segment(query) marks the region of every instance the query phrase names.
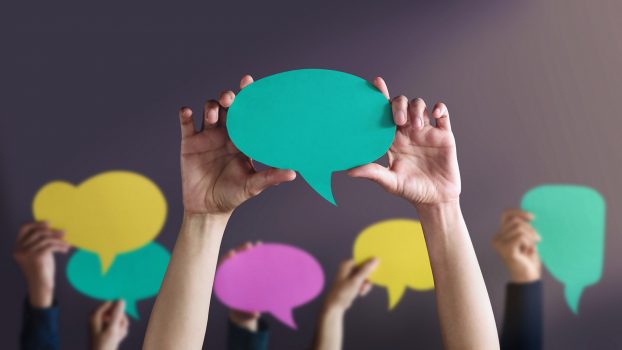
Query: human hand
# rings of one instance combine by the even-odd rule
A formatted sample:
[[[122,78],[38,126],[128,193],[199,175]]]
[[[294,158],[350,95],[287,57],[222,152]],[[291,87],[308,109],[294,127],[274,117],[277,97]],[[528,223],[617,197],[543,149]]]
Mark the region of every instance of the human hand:
[[[38,308],[46,308],[51,306],[53,302],[55,280],[55,266],[54,253],[66,254],[69,250],[71,246],[62,240],[63,232],[58,230],[53,230],[44,222],[27,223],[21,227],[13,251],[13,258],[19,266],[25,278],[27,284],[29,301],[32,306]]]
[[[233,309],[229,309],[229,319],[235,324],[239,327],[247,330],[251,332],[257,332],[259,327],[259,320],[261,316],[261,313],[257,311],[253,311],[251,312]],[[250,242],[245,242],[245,243],[234,248],[228,251],[221,259],[220,263],[221,263],[229,259],[234,258],[236,254],[246,251],[261,244],[261,242],[257,242],[254,244]]]
[[[122,300],[114,302],[106,302],[99,306],[92,315],[90,320],[91,330],[91,350],[114,350],[118,349],[120,344],[127,336],[129,329],[129,320],[125,312],[125,302]]]
[[[231,90],[221,93],[218,101],[212,100],[205,103],[202,119],[202,126],[199,131],[195,130],[192,118],[192,111],[185,106],[179,111],[182,137],[181,146],[181,164],[182,186],[184,209],[187,214],[222,214],[229,215],[238,206],[245,201],[257,195],[268,187],[295,179],[296,173],[291,170],[270,169],[258,172],[254,168],[252,160],[240,152],[233,144],[228,135],[226,127],[226,118],[228,109],[234,101],[235,95]],[[252,77],[245,75],[240,82],[240,90],[253,82]]]
[[[325,308],[332,309],[337,309],[343,312],[347,311],[350,307],[352,303],[357,296],[365,296],[371,289],[371,283],[367,280],[370,274],[377,268],[378,260],[373,258],[358,266],[354,262],[352,259],[341,262],[337,275],[325,300]]]
[[[511,281],[517,283],[529,283],[540,279],[542,267],[536,245],[540,240],[539,236],[530,224],[533,219],[533,215],[520,210],[506,210],[502,215],[500,231],[494,237],[492,242],[494,247],[501,257],[509,271],[511,275]]]
[[[419,98],[410,101],[404,96],[399,96],[391,100],[394,121],[397,126],[395,138],[387,153],[390,166],[384,167],[375,163],[368,164],[349,170],[349,175],[354,177],[367,178],[380,184],[386,191],[404,198],[417,207],[440,204],[451,202],[457,202],[461,191],[461,185],[454,137],[451,130],[448,110],[445,104],[438,102],[432,109],[431,117],[437,122],[434,127],[430,122],[430,115],[424,101]],[[389,92],[383,79],[379,77],[374,80],[373,84],[389,99]]]

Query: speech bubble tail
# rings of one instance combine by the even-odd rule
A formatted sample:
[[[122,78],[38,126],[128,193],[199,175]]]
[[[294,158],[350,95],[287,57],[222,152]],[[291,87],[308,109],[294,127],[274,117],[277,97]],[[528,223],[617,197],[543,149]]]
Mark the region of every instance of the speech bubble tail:
[[[297,329],[297,326],[293,317],[293,310],[291,309],[281,309],[279,310],[271,310],[270,313],[277,319],[289,327],[293,329]]]
[[[125,312],[131,317],[136,320],[139,320],[140,318],[139,314],[135,300],[126,300]]]
[[[332,189],[332,172],[321,172],[317,171],[300,171],[301,175],[310,186],[314,190],[319,194],[326,200],[336,206],[337,205],[333,196]]]
[[[101,270],[101,274],[103,275],[107,274],[114,261],[115,257],[115,254],[101,253],[97,256],[99,256]]]
[[[389,285],[387,291],[388,292],[389,306],[388,305],[389,310],[393,310],[397,304],[398,304],[402,297],[406,289],[406,287],[402,285]]]
[[[584,288],[581,286],[566,285],[564,289],[564,293],[566,301],[571,310],[573,314],[578,315],[579,302]]]

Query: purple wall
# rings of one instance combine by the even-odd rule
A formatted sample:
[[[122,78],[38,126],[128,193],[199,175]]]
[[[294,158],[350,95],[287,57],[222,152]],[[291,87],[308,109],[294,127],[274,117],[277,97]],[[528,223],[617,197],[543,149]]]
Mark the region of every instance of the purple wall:
[[[77,182],[104,170],[125,169],[141,172],[155,181],[163,190],[170,206],[169,217],[158,241],[172,249],[182,213],[180,192],[178,106],[188,105],[199,111],[204,100],[235,86],[245,72],[257,78],[295,68],[316,67],[342,70],[370,79],[379,74],[385,77],[393,94],[422,97],[431,103],[441,99],[448,104],[458,144],[463,184],[463,208],[500,325],[507,272],[489,243],[503,208],[517,206],[524,191],[543,182],[573,182],[595,187],[607,198],[608,210],[605,262],[602,282],[584,292],[579,316],[573,316],[565,304],[561,285],[545,272],[545,328],[547,349],[622,348],[622,255],[621,217],[622,189],[621,115],[616,107],[622,97],[622,25],[619,19],[622,3],[615,1],[590,2],[553,0],[510,2],[479,1],[468,2],[377,1],[368,6],[359,1],[305,2],[290,1],[159,6],[149,2],[95,8],[90,5],[50,3],[38,6],[24,2],[2,11],[3,32],[0,119],[0,280],[2,348],[15,348],[25,287],[9,256],[19,224],[31,219],[30,204],[35,191],[48,180],[63,179]],[[321,261],[331,281],[338,262],[351,254],[352,242],[361,228],[380,219],[417,216],[407,203],[386,194],[375,185],[339,174],[334,174],[334,192],[340,206],[332,207],[301,181],[271,189],[237,210],[224,237],[224,250],[246,240],[280,241],[304,247]],[[345,349],[429,349],[441,346],[433,293],[408,292],[397,309],[387,313],[385,291],[377,288],[364,300],[357,303],[347,316]],[[63,349],[83,349],[87,341],[87,316],[97,303],[75,292],[64,277],[65,258],[59,259],[58,298],[62,306],[61,333]],[[310,341],[320,299],[295,311],[300,329],[294,332],[271,320],[273,349],[303,349]],[[205,347],[221,349],[225,341],[226,310],[219,302],[213,302]],[[138,304],[143,319],[133,323],[123,349],[140,348],[153,298]]]

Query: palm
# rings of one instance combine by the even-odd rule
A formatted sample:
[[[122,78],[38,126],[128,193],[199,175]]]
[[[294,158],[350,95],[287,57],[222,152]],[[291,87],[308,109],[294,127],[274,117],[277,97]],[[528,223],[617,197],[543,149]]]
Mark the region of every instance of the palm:
[[[186,209],[192,212],[227,212],[232,210],[246,199],[247,195],[244,191],[248,176],[254,172],[250,160],[233,147],[224,127],[217,126],[183,139],[181,146],[182,179],[184,203]]]
[[[257,172],[254,168],[251,160],[240,152],[231,142],[226,127],[226,116],[228,107],[234,102],[235,94],[231,91],[223,92],[218,101],[212,100],[206,103],[203,115],[203,129],[196,132],[192,119],[192,110],[183,107],[180,112],[180,117],[182,137],[181,148],[181,162],[182,186],[184,207],[187,213],[214,214],[230,213],[239,205],[248,199],[256,195],[268,187],[287,181],[292,181],[295,177],[295,171],[271,169]],[[240,83],[240,88],[244,88],[253,81],[251,76],[245,76]]]
[[[438,129],[429,125],[418,131],[411,126],[407,126],[398,130],[393,144],[388,151],[389,163],[389,168],[395,175],[395,183],[394,192],[416,203],[427,203],[444,202],[455,198],[460,192],[460,178],[456,158],[455,143],[452,132]]]

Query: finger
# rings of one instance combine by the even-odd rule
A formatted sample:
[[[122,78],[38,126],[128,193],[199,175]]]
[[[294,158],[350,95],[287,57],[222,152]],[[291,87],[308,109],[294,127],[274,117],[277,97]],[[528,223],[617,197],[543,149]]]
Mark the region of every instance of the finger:
[[[407,124],[408,120],[407,110],[408,106],[408,101],[406,97],[401,95],[392,100],[391,105],[392,109],[393,117],[395,124],[399,126],[403,126]]]
[[[57,233],[53,233],[56,232],[47,228],[39,228],[32,232],[26,237],[22,240],[21,244],[21,248],[25,250],[29,250],[38,242],[47,237],[55,238],[59,238]]]
[[[19,242],[26,238],[35,231],[39,229],[43,229],[47,228],[47,223],[45,222],[33,222],[31,223],[27,223],[21,226],[18,232],[17,241],[19,245]]]
[[[53,245],[66,245],[66,242],[63,241],[57,238],[47,236],[42,238],[35,243],[34,243],[28,248],[27,249],[31,252],[40,253],[42,252]]]
[[[359,292],[359,296],[363,297],[367,295],[371,290],[372,289],[372,285],[369,281],[365,281],[362,286]]]
[[[119,324],[122,319],[124,315],[125,307],[125,301],[123,300],[118,300],[114,305],[111,316],[111,323],[115,324]]]
[[[385,97],[386,97],[389,101],[390,97],[387,85],[386,84],[382,77],[376,77],[373,81],[373,85],[379,90],[382,92]]]
[[[247,194],[251,197],[255,196],[267,188],[276,185],[294,180],[296,177],[296,173],[292,170],[288,170],[271,168],[251,175],[247,181],[246,188]]]
[[[429,119],[427,110],[425,102],[421,98],[417,98],[410,101],[408,108],[409,117],[417,130],[421,130],[425,126],[429,125]]]
[[[204,108],[203,116],[204,122],[204,127],[209,128],[215,126],[218,121],[219,111],[219,105],[217,101],[213,100],[210,100],[205,103]]]
[[[240,82],[240,89],[243,89],[255,81],[254,80],[251,75],[244,75]]]
[[[194,135],[195,131],[194,124],[192,118],[192,110],[187,107],[182,107],[180,110],[179,115],[181,128],[181,132],[182,138],[188,137]]]
[[[41,248],[40,252],[43,254],[50,253],[56,253],[65,254],[70,251],[71,246],[65,242],[61,242],[63,243],[53,243]]]
[[[503,230],[502,236],[502,240],[507,240],[509,236],[515,235],[515,232],[524,233],[528,233],[537,236],[537,234],[531,225],[523,221],[519,221],[517,222],[513,222],[506,224]]]
[[[253,246],[252,242],[248,241],[246,241],[246,242],[240,245],[235,248],[234,249],[236,253],[246,251],[253,247]]]
[[[518,209],[513,209],[508,209],[503,212],[501,216],[501,224],[502,224],[515,217],[516,217],[520,218],[526,221],[531,221],[535,218],[534,215],[528,212]]]
[[[235,98],[235,94],[232,91],[229,90],[221,92],[218,101],[221,106],[225,108],[229,108],[233,102]]]
[[[440,102],[435,104],[433,109],[432,116],[436,122],[436,127],[443,130],[451,130],[449,115],[448,109],[444,103]]]
[[[99,306],[93,313],[91,317],[91,326],[94,331],[99,332],[103,329],[103,320],[104,316],[112,305],[112,302],[108,301]]]
[[[349,277],[356,266],[356,265],[353,259],[349,259],[341,262],[338,269],[337,276],[338,279],[345,279]]]
[[[373,181],[381,185],[387,191],[391,192],[397,187],[397,182],[396,175],[391,171],[387,168],[383,166],[376,163],[371,163],[348,170],[347,172],[349,176],[357,178],[365,178]]]
[[[376,258],[371,258],[362,265],[357,269],[353,276],[353,278],[357,283],[362,285],[369,276],[377,267],[380,261]]]

